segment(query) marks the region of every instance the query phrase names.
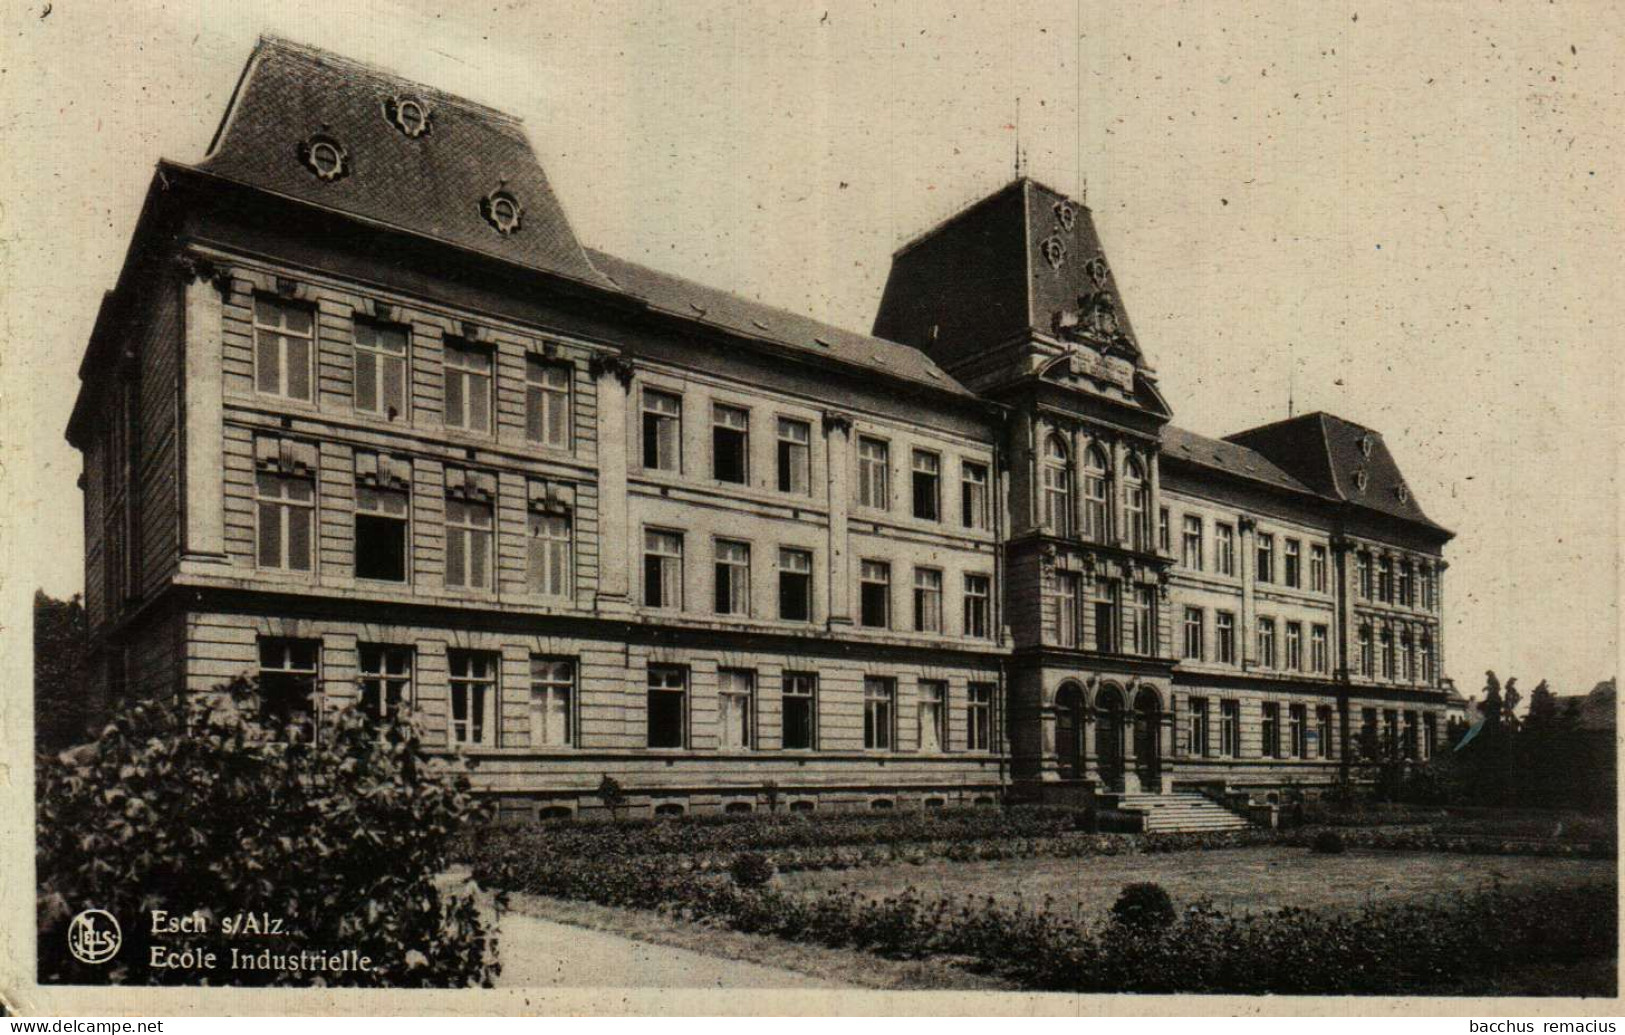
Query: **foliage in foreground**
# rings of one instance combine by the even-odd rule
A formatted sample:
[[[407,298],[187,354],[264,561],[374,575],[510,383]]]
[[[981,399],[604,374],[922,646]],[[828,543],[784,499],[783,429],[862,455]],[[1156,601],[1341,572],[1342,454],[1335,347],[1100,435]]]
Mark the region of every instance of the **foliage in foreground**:
[[[406,987],[489,985],[497,972],[495,934],[486,929],[472,896],[440,887],[453,840],[479,812],[465,777],[428,756],[411,725],[399,719],[377,725],[352,710],[324,724],[318,744],[293,742],[255,717],[255,687],[240,679],[207,700],[191,699],[182,728],[172,707],[138,702],[121,711],[94,742],[60,757],[39,760],[36,847],[39,882],[39,977],[42,982],[105,983],[337,984]],[[176,949],[206,944],[227,959],[231,945],[246,951],[353,950],[372,957],[374,970],[336,974],[295,970],[213,972],[150,968],[151,910],[185,916],[200,910],[210,921],[210,935],[163,937],[159,943]],[[106,910],[121,922],[125,944],[111,964],[87,967],[70,957],[66,931],[72,916],[86,907]],[[241,912],[282,920],[283,938],[221,938],[222,916]]]

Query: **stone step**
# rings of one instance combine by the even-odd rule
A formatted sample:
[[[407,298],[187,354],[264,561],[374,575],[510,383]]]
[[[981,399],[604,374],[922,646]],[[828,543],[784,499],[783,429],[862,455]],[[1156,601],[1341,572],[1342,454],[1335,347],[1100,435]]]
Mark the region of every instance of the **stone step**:
[[[1143,829],[1149,833],[1206,833],[1248,829],[1251,825],[1248,820],[1204,795],[1193,792],[1178,792],[1162,794],[1140,792],[1121,795],[1117,799],[1118,808],[1143,816]]]

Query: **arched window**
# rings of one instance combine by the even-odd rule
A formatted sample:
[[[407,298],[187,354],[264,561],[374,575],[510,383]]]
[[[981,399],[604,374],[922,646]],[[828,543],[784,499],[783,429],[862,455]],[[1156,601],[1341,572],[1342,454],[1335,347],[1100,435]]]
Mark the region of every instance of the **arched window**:
[[[1125,503],[1131,550],[1146,551],[1151,550],[1151,536],[1148,499],[1149,489],[1141,466],[1137,458],[1129,457],[1124,474]]]
[[[1042,522],[1047,531],[1059,536],[1069,535],[1071,530],[1071,478],[1068,449],[1059,435],[1051,435],[1045,442],[1042,467],[1043,490],[1042,499]]]
[[[1108,493],[1109,469],[1106,457],[1098,446],[1090,446],[1085,452],[1082,473],[1082,486],[1084,505],[1082,537],[1095,542],[1106,542],[1109,536],[1108,505]]]

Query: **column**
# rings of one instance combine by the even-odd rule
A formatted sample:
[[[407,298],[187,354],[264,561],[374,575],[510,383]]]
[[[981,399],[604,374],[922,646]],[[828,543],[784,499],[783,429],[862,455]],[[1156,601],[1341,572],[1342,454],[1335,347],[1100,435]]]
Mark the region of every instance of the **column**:
[[[1238,655],[1242,661],[1242,668],[1246,670],[1256,665],[1256,639],[1254,627],[1256,582],[1255,578],[1256,554],[1255,536],[1256,522],[1250,515],[1239,515],[1237,523],[1239,556],[1237,560],[1237,571],[1241,579],[1242,600],[1237,633],[1241,641],[1238,645]]]
[[[853,461],[851,446],[852,421],[848,415],[825,411],[822,422],[825,446],[827,500],[829,511],[826,578],[827,592],[827,623],[829,627],[850,626],[852,622],[850,571],[848,552],[848,509],[850,504]]]
[[[1113,441],[1110,454],[1112,469],[1110,492],[1110,505],[1112,516],[1114,535],[1110,538],[1121,547],[1127,548],[1129,541],[1129,534],[1126,522],[1125,505],[1125,495],[1123,483],[1126,469],[1128,452],[1125,442],[1120,438]]]
[[[222,335],[224,296],[230,292],[230,273],[197,256],[185,256],[180,260],[184,279],[183,345],[181,386],[181,483],[178,494],[182,509],[182,545],[186,557],[224,560],[224,453]]]
[[[597,443],[600,539],[600,566],[596,608],[603,613],[630,613],[631,552],[627,482],[630,445],[627,432],[628,400],[633,377],[632,365],[620,355],[603,354],[594,358],[588,367],[595,380],[598,414]]]
[[[1071,462],[1072,507],[1072,524],[1074,537],[1081,537],[1085,528],[1084,517],[1085,507],[1083,477],[1084,459],[1088,445],[1088,437],[1081,428],[1075,428],[1072,435]]]

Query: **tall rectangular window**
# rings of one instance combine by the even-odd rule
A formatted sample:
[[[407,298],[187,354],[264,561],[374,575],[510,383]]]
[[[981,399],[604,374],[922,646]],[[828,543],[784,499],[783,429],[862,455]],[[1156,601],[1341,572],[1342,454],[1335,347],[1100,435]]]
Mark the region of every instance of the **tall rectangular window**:
[[[1272,534],[1259,532],[1256,536],[1256,561],[1255,580],[1260,583],[1271,583],[1275,581],[1274,570],[1274,538]]]
[[[859,468],[859,502],[862,506],[879,510],[890,510],[889,461],[889,444],[883,440],[860,435],[858,442]]]
[[[498,655],[492,652],[461,650],[448,651],[451,737],[454,744],[496,744],[498,739],[496,732]]]
[[[912,511],[915,518],[932,521],[940,521],[940,457],[935,453],[914,449],[912,456]]]
[[[894,742],[895,695],[895,680],[883,677],[866,677],[864,681],[864,748],[871,750],[892,750]]]
[[[408,415],[409,330],[403,326],[359,320],[354,322],[354,407],[357,412],[381,417],[392,421],[405,419]]]
[[[811,489],[810,456],[811,428],[808,422],[781,417],[777,423],[777,474],[779,491],[800,495],[810,495]]]
[[[1415,641],[1412,632],[1406,631],[1401,635],[1401,651],[1403,680],[1410,682],[1416,681],[1417,675],[1417,661]]]
[[[551,448],[568,449],[572,446],[571,399],[572,366],[566,363],[551,362],[533,354],[526,356],[526,434],[528,440]]]
[[[1222,664],[1236,664],[1235,615],[1227,611],[1217,611],[1215,615],[1216,631],[1216,661]]]
[[[812,619],[812,556],[810,552],[796,549],[781,548],[779,552],[779,618],[788,621],[806,622]]]
[[[560,598],[573,597],[574,582],[573,515],[567,510],[555,507],[546,510],[533,508],[527,512],[527,585],[530,592],[537,595]]]
[[[1233,525],[1218,522],[1215,526],[1215,568],[1218,574],[1229,576],[1235,576],[1235,538]]]
[[[257,295],[254,300],[254,320],[256,388],[259,393],[307,402],[313,401],[315,309],[307,305]]]
[[[1402,561],[1399,566],[1397,591],[1398,603],[1407,607],[1412,607],[1415,603],[1413,588],[1414,583],[1413,576],[1414,568],[1411,561]]]
[[[718,671],[719,693],[719,747],[724,750],[749,750],[755,747],[754,728],[754,700],[755,674],[749,670],[723,669]]]
[[[1434,651],[1431,636],[1425,632],[1420,636],[1419,655],[1421,680],[1425,683],[1431,685],[1434,679]]]
[[[650,665],[647,672],[647,746],[651,748],[682,748],[687,746],[688,702],[688,689],[687,670],[681,667],[665,665]]]
[[[1302,588],[1301,553],[1301,543],[1295,539],[1285,539],[1284,544],[1284,560],[1283,571],[1285,586],[1292,588]]]
[[[1188,515],[1183,518],[1182,545],[1182,563],[1186,568],[1196,571],[1204,570],[1204,542],[1202,517],[1193,515]]]
[[[1311,668],[1314,673],[1324,674],[1329,671],[1329,630],[1327,625],[1317,624],[1312,627],[1311,634]]]
[[[1158,533],[1157,540],[1159,550],[1164,553],[1171,552],[1171,521],[1169,507],[1160,507],[1158,513]]]
[[[1358,630],[1357,637],[1360,675],[1368,678],[1373,677],[1375,673],[1373,641],[1371,627],[1363,624]]]
[[[1308,757],[1307,730],[1307,715],[1306,706],[1299,704],[1289,705],[1289,754],[1295,758],[1304,759]]]
[[[413,701],[412,686],[413,650],[409,647],[361,644],[358,648],[358,683],[363,713],[375,721],[393,719],[403,707],[411,708]]]
[[[1186,607],[1184,611],[1183,634],[1183,658],[1190,660],[1203,661],[1204,651],[1204,614],[1202,608]]]
[[[1356,593],[1359,598],[1368,600],[1372,598],[1372,571],[1370,554],[1364,551],[1356,553]]]
[[[1324,759],[1332,757],[1333,718],[1333,710],[1330,706],[1322,705],[1316,708],[1316,757]]]
[[[1373,707],[1362,708],[1362,716],[1359,747],[1360,756],[1365,759],[1374,759],[1380,756],[1377,709]]]
[[[1144,656],[1155,655],[1157,647],[1155,613],[1156,587],[1138,586],[1134,588],[1133,599],[1132,631],[1134,639],[1131,652]]]
[[[750,602],[750,548],[747,543],[717,539],[714,544],[714,610],[716,614],[728,616],[747,616],[751,613]]]
[[[1054,578],[1054,640],[1057,646],[1071,648],[1078,647],[1082,639],[1079,632],[1081,609],[1081,579],[1076,573],[1056,572]]]
[[[566,747],[575,744],[573,712],[576,666],[573,660],[536,656],[530,657],[530,700],[529,704],[530,746],[535,747]]]
[[[1262,707],[1262,723],[1261,727],[1262,753],[1265,757],[1277,757],[1280,753],[1280,717],[1279,704],[1272,702],[1265,702]]]
[[[961,503],[961,515],[963,528],[984,530],[990,527],[989,512],[990,493],[989,470],[983,463],[962,462]]]
[[[446,501],[446,556],[445,585],[453,588],[491,589],[491,559],[493,543],[493,507],[491,503],[471,496],[467,498],[449,497]]]
[[[291,465],[283,465],[275,470],[262,468],[256,473],[257,545],[257,564],[262,569],[307,573],[313,570],[315,514],[316,510],[314,472]]]
[[[712,408],[713,476],[718,481],[747,485],[749,479],[749,410],[715,403]]]
[[[875,628],[890,628],[890,564],[885,562],[865,560],[861,562],[860,621],[863,626]]]
[[[277,638],[261,638],[258,643],[259,663],[259,709],[261,720],[279,731],[291,728],[290,739],[312,742],[317,734],[320,640]]]
[[[782,720],[781,741],[783,749],[794,750],[812,750],[816,748],[817,710],[816,706],[817,690],[817,676],[809,673],[786,673],[783,678],[782,689]]]
[[[1095,637],[1095,650],[1110,653],[1119,651],[1121,636],[1121,587],[1117,582],[1097,579],[1093,610]]]
[[[447,339],[444,343],[444,421],[445,427],[483,434],[490,433],[492,426],[493,353],[491,349],[459,339]]]
[[[914,575],[914,631],[937,633],[942,632],[942,574],[939,570],[916,568]]]
[[[1422,604],[1423,609],[1430,611],[1435,610],[1435,572],[1433,568],[1424,565],[1420,572]]]
[[[680,611],[683,607],[682,578],[683,556],[683,534],[676,532],[646,530],[644,552],[644,602],[646,607]]]
[[[1380,635],[1381,657],[1381,674],[1383,679],[1393,680],[1396,676],[1395,653],[1395,642],[1393,632],[1385,628]]]
[[[1385,603],[1393,603],[1394,578],[1393,560],[1385,556],[1379,559],[1377,588],[1379,601]]]
[[[989,683],[970,683],[967,690],[967,749],[973,751],[986,751],[992,748],[992,730],[994,685]]]
[[[1240,757],[1240,701],[1232,699],[1221,700],[1220,715],[1221,725],[1220,754],[1226,757]]]
[[[1399,714],[1397,710],[1385,709],[1383,715],[1384,724],[1383,733],[1382,753],[1384,757],[1392,758],[1398,756],[1400,748]]]
[[[1310,575],[1311,589],[1316,592],[1324,594],[1327,590],[1327,573],[1328,569],[1326,548],[1318,544],[1312,544],[1310,555]]]
[[[918,720],[919,751],[929,753],[940,753],[947,749],[948,686],[946,682],[932,680],[919,682]]]
[[[1209,750],[1209,703],[1206,697],[1190,697],[1188,701],[1189,724],[1188,729],[1188,743],[1189,753],[1198,757],[1207,755]]]
[[[991,581],[987,575],[965,574],[964,579],[963,618],[963,634],[970,638],[988,638],[991,633],[990,607]]]
[[[1276,642],[1276,626],[1274,618],[1262,617],[1257,620],[1257,657],[1258,663],[1261,667],[1273,669],[1277,667]]]
[[[396,582],[407,582],[409,567],[409,509],[412,468],[410,460],[357,449],[354,455],[356,482],[356,508],[354,516],[354,569],[357,578]]]
[[[1437,739],[1437,716],[1432,713],[1428,713],[1423,716],[1423,731],[1421,759],[1427,760],[1432,758]]]
[[[1302,624],[1298,622],[1287,622],[1285,628],[1286,668],[1292,671],[1303,671],[1303,661]]]
[[[681,470],[681,429],[682,401],[679,396],[646,388],[642,394],[642,462],[645,469],[676,473]]]

